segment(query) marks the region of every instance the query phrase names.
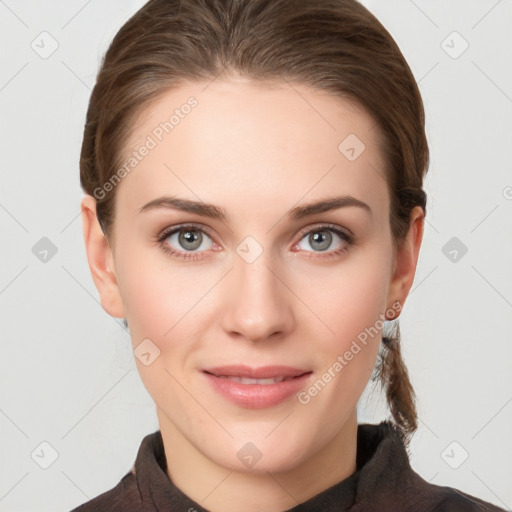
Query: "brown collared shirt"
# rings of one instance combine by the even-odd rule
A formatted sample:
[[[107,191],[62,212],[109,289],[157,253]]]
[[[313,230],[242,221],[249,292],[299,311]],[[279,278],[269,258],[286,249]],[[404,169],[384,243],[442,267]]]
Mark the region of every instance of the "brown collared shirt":
[[[351,476],[285,512],[472,512],[505,512],[501,508],[450,487],[434,485],[427,482],[411,469],[406,449],[393,425],[388,421],[377,424],[358,424],[356,470]],[[133,467],[114,488],[75,508],[73,512],[209,512],[174,485],[167,475],[166,457],[160,430],[146,436],[142,441]]]

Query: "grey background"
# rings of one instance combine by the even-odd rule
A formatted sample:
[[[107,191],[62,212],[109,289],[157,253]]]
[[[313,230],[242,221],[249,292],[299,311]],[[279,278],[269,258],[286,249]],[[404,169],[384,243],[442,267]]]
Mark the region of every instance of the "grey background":
[[[81,231],[78,159],[87,104],[102,55],[117,30],[144,2],[120,0],[26,1],[0,0],[0,173],[0,209],[2,263],[0,270],[1,343],[0,348],[0,461],[0,511],[66,511],[115,486],[132,466],[142,437],[158,429],[153,403],[138,377],[128,335],[121,323],[103,312],[89,270]],[[395,37],[419,82],[425,104],[432,161],[425,187],[429,195],[426,230],[415,281],[401,318],[403,349],[418,399],[420,427],[411,444],[412,468],[432,484],[452,486],[508,509],[512,508],[512,347],[510,336],[512,324],[512,176],[511,172],[512,99],[512,6],[510,0],[473,1],[367,0],[363,2]],[[360,402],[359,421],[378,421],[386,416],[378,395],[366,392]],[[53,45],[59,44],[53,54],[40,56]],[[43,248],[50,248],[45,262],[41,260]]]

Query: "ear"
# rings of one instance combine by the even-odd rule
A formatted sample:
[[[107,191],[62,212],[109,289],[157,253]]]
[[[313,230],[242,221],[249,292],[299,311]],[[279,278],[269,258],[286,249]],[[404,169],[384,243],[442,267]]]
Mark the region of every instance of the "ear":
[[[100,301],[103,308],[107,313],[114,317],[125,318],[125,313],[115,272],[113,255],[107,239],[104,234],[98,221],[96,211],[96,199],[90,195],[86,195],[82,200],[81,204],[82,224],[84,239],[88,261],[92,277],[100,296]]]
[[[396,251],[395,264],[393,273],[389,288],[387,302],[390,309],[398,300],[402,309],[408,295],[414,279],[420,248],[422,242],[424,227],[424,211],[420,206],[416,206],[412,211],[410,217],[409,229],[405,239],[402,240]]]

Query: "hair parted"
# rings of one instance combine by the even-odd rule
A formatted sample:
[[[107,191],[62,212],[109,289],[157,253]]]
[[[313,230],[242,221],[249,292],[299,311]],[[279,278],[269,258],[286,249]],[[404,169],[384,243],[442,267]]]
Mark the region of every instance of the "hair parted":
[[[110,242],[114,243],[114,219],[116,188],[99,199],[94,192],[103,187],[122,165],[124,145],[129,137],[134,121],[147,105],[166,92],[187,82],[206,81],[237,75],[268,83],[296,83],[309,86],[358,105],[371,115],[382,141],[380,148],[386,163],[386,178],[391,200],[390,223],[395,248],[408,232],[411,210],[420,205],[426,213],[426,195],[423,189],[423,180],[429,165],[429,151],[425,131],[425,117],[422,99],[412,72],[393,38],[373,14],[355,0],[150,0],[121,27],[104,56],[90,100],[87,113],[80,158],[80,181],[84,192],[97,198],[98,221]],[[417,428],[417,417],[414,392],[401,354],[399,328],[393,336],[383,336],[382,353],[376,369],[383,386],[394,422],[406,443]]]

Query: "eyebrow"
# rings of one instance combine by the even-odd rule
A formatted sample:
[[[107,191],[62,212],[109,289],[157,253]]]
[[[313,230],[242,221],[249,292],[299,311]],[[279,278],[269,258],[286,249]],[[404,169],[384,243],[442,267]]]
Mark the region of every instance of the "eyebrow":
[[[166,196],[162,196],[147,203],[139,209],[139,213],[162,208],[169,209],[176,209],[184,212],[193,213],[210,218],[219,220],[224,222],[228,220],[228,216],[226,212],[223,208],[204,202],[175,197]],[[345,207],[358,207],[366,211],[371,215],[372,211],[368,204],[352,196],[346,195],[326,199],[293,208],[288,213],[289,220],[297,221],[309,216]]]

